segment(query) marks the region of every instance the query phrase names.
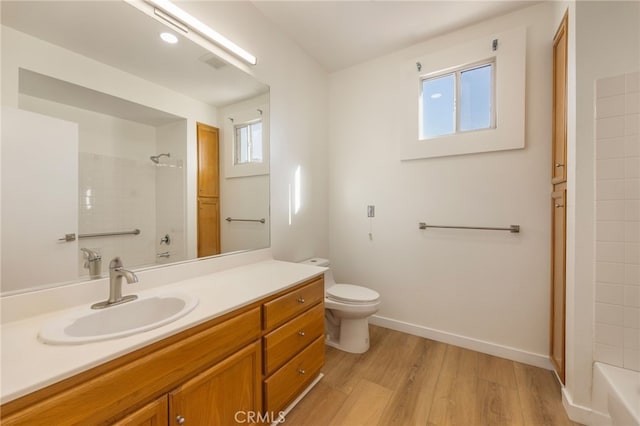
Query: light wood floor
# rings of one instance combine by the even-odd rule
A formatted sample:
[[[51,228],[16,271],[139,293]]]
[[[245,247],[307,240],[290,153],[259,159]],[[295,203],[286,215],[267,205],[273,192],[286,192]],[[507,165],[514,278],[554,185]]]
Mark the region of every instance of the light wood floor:
[[[552,372],[531,366],[371,325],[371,349],[363,355],[350,354],[327,347],[325,376],[307,396],[289,413],[284,424],[305,426],[444,425],[472,426],[479,425],[576,425],[568,419],[561,402],[560,388]]]

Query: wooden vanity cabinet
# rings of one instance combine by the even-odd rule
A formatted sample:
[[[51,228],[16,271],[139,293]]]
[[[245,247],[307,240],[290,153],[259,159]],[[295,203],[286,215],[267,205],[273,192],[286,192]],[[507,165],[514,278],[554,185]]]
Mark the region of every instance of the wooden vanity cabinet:
[[[252,344],[225,360],[188,381],[169,394],[169,418],[179,424],[182,418],[186,424],[203,425],[233,425],[246,418],[245,413],[258,413],[261,409],[260,343],[259,341]],[[237,416],[239,412],[243,412],[242,416]]]
[[[324,278],[322,276],[300,288],[273,300],[263,305],[263,327],[266,334],[263,338],[264,368],[265,377],[264,384],[264,412],[276,414],[285,409],[318,375],[324,363]]]
[[[168,426],[168,399],[166,395],[163,396],[132,413],[123,419],[114,423],[114,426]]]
[[[247,424],[247,413],[257,414],[268,408],[277,413],[301,393],[318,374],[324,362],[323,311],[323,277],[316,278],[184,331],[109,362],[2,405],[0,415],[0,422],[3,426],[22,425],[95,425],[160,426],[184,424],[209,425]],[[270,397],[268,404],[263,399],[263,389],[268,390]],[[262,363],[265,352],[271,361]],[[279,324],[270,328],[263,327],[268,323]]]

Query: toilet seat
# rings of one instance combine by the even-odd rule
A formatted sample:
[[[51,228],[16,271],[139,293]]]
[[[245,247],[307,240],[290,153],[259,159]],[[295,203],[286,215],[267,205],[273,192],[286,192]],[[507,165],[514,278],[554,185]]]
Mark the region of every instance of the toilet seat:
[[[347,304],[369,304],[377,302],[379,300],[380,294],[375,291],[365,287],[347,284],[335,284],[326,290],[326,295],[328,299]]]

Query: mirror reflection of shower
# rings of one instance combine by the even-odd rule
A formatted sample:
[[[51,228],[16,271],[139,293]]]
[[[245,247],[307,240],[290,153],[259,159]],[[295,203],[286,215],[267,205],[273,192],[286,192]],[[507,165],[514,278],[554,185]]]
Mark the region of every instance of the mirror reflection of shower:
[[[169,160],[161,161],[161,157],[167,157],[167,159],[171,158],[171,153],[161,153],[157,155],[153,155],[149,157],[154,164],[159,167],[165,167],[182,168],[182,160],[172,161]]]

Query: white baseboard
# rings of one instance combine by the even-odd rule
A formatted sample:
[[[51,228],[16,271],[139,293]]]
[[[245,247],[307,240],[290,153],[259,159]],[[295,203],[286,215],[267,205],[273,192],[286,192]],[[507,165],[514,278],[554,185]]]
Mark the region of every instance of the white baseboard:
[[[480,340],[438,330],[418,325],[376,315],[369,318],[370,325],[371,324],[445,343],[504,358],[553,371],[553,367],[548,355],[539,354]]]
[[[568,417],[573,421],[585,425],[597,425],[601,426],[606,425],[610,425],[610,419],[606,416],[600,413],[595,412],[587,407],[575,404],[572,399],[571,395],[567,391],[566,387],[562,387],[562,402]]]

